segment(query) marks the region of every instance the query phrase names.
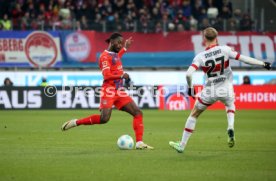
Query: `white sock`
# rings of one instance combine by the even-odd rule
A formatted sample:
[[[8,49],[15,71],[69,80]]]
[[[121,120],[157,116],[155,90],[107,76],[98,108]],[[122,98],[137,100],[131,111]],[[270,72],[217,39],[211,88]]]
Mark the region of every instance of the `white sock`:
[[[234,130],[234,119],[235,113],[232,112],[228,112],[227,114],[228,126],[227,130],[232,129]]]
[[[72,122],[74,126],[77,126],[77,123],[76,123],[78,119],[73,119]]]
[[[234,102],[229,102],[226,106],[225,108],[226,110],[228,125],[227,130],[232,129],[234,130],[234,122],[235,110],[235,106]]]
[[[196,118],[195,118],[191,116],[189,116],[187,120],[185,125],[185,129],[184,129],[182,137],[181,142],[180,144],[184,147],[185,147],[192,133],[195,128],[196,122]]]

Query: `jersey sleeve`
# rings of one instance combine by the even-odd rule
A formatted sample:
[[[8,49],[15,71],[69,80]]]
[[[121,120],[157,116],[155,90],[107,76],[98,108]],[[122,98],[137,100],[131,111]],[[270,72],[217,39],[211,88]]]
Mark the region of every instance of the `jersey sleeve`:
[[[118,53],[119,58],[121,59],[122,57],[126,52],[127,51],[126,48],[122,48]]]
[[[111,65],[111,62],[110,57],[109,57],[106,55],[102,56],[100,58],[100,69],[101,69],[104,80],[109,80],[120,79],[122,74],[124,73],[118,74],[120,75],[115,75],[111,73],[110,69]]]
[[[240,54],[240,53],[236,51],[232,48],[228,46],[225,46],[226,52],[228,53],[229,57],[236,59],[234,60],[239,60]]]
[[[200,65],[200,60],[199,56],[196,56],[193,60],[191,66],[195,68],[196,70],[200,68],[201,64]]]

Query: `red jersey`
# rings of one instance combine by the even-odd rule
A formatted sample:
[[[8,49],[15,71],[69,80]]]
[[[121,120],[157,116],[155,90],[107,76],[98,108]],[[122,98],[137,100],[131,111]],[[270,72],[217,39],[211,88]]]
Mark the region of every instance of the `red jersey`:
[[[124,72],[121,60],[121,58],[126,51],[125,47],[118,52],[119,53],[111,52],[106,50],[100,55],[99,62],[99,68],[101,69],[104,81],[102,86],[105,87],[113,87],[116,89],[117,89],[123,86],[123,81],[121,78]]]

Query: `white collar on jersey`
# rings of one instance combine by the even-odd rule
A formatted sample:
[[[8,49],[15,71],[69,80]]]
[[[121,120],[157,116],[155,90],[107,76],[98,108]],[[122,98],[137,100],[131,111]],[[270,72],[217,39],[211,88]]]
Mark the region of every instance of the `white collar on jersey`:
[[[116,54],[116,52],[112,52],[107,50],[105,50],[105,52],[113,54]]]

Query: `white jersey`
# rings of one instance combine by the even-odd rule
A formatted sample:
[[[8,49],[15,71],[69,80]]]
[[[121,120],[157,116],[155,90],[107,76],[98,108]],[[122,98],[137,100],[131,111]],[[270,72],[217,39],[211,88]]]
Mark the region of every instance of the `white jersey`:
[[[232,49],[228,46],[219,46],[215,45],[210,47],[209,47],[204,51],[198,54],[194,59],[192,65],[196,69],[201,68],[205,72],[206,78],[206,83],[204,88],[201,92],[196,103],[197,108],[203,110],[208,106],[219,100],[229,107],[233,110],[235,110],[234,101],[234,93],[232,81],[233,80],[232,71],[230,65],[229,58],[234,58],[238,60],[240,56],[240,54]]]
[[[228,46],[222,46],[214,45],[207,48],[202,52],[197,55],[194,59],[192,65],[195,69],[201,68],[205,73],[206,77],[206,86],[210,86],[212,84],[219,84],[226,81],[230,83],[232,83],[233,76],[232,75],[232,71],[230,65],[229,58],[234,58],[238,61],[240,54]]]

